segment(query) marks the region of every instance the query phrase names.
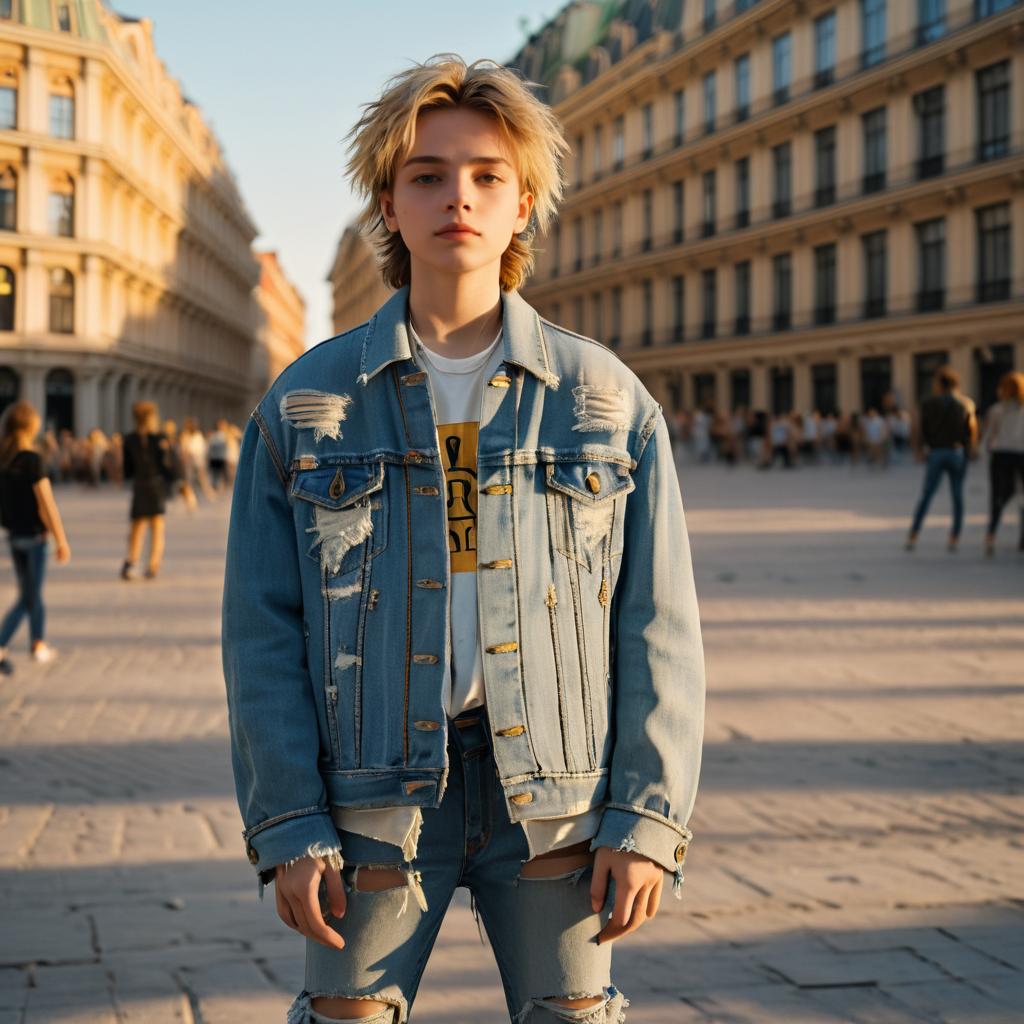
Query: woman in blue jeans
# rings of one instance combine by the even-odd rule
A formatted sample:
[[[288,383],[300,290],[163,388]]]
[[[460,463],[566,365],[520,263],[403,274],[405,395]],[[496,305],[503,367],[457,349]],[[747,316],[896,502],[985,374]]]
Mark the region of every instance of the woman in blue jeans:
[[[977,423],[973,401],[959,392],[959,375],[949,365],[938,368],[933,381],[933,394],[922,402],[919,429],[919,445],[927,450],[926,471],[921,495],[915,509],[912,525],[905,544],[906,551],[914,550],[921,526],[943,475],[949,476],[952,505],[952,522],[946,550],[956,552],[963,521],[963,484],[966,473],[967,460],[977,441]]]
[[[41,457],[32,445],[41,425],[40,416],[28,401],[18,401],[7,410],[0,432],[0,520],[7,531],[18,589],[18,597],[0,623],[0,672],[10,675],[14,667],[7,654],[7,645],[23,619],[29,618],[31,656],[35,662],[50,662],[57,652],[44,641],[45,611],[42,594],[50,537],[55,538],[57,562],[63,564],[70,560],[70,549]]]

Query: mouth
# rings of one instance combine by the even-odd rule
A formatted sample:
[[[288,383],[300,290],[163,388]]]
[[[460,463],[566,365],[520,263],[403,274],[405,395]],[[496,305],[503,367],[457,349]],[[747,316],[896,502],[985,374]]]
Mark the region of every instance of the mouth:
[[[435,233],[438,237],[454,239],[458,240],[476,237],[479,233],[467,225],[449,225]]]

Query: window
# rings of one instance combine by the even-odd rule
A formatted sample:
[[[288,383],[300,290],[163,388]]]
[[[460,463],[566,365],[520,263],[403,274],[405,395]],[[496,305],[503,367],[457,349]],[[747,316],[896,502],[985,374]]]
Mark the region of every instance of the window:
[[[743,54],[735,60],[735,83],[736,111],[735,118],[737,122],[745,121],[749,116],[750,98],[750,54]]]
[[[678,146],[682,145],[685,138],[685,95],[683,90],[677,90],[674,94],[674,129],[675,145]]]
[[[649,103],[643,106],[642,111],[642,135],[643,159],[650,159],[654,151],[654,116],[653,105]]]
[[[653,282],[649,277],[642,281],[642,330],[641,343],[645,346],[651,345],[653,340]]]
[[[787,415],[793,411],[794,401],[794,384],[792,368],[787,366],[772,366],[770,374],[771,408],[774,416]]]
[[[51,94],[49,100],[50,134],[57,138],[74,139],[74,97],[69,94]]]
[[[673,241],[676,245],[684,240],[685,212],[684,183],[681,179],[673,183]]]
[[[609,346],[613,348],[618,345],[621,337],[622,319],[622,287],[617,285],[612,288],[611,295],[611,333],[609,337]]]
[[[13,16],[13,0],[0,0],[0,19],[11,19]]]
[[[822,88],[834,82],[836,53],[835,46],[835,26],[836,16],[833,10],[815,19],[814,24],[814,88]]]
[[[643,224],[642,251],[648,251],[652,248],[653,242],[653,194],[651,188],[643,189],[642,200]]]
[[[734,275],[735,293],[734,302],[736,314],[734,329],[735,335],[747,335],[750,331],[751,291],[751,265],[749,259],[736,264],[734,268]]]
[[[17,177],[12,167],[5,167],[0,173],[0,230],[17,231]]]
[[[17,128],[17,88],[10,84],[0,85],[0,129],[13,130]]]
[[[860,358],[861,395],[862,409],[865,411],[871,408],[882,409],[885,395],[892,390],[892,360],[890,356],[872,356]]]
[[[702,218],[702,237],[709,237],[715,233],[716,227],[716,174],[715,169],[704,172],[702,177],[703,193]]]
[[[942,217],[915,224],[918,256],[918,283],[916,309],[921,312],[941,309],[944,305],[945,291],[945,223]]]
[[[816,131],[814,135],[815,155],[815,206],[820,207],[836,202],[836,130],[834,125]]]
[[[48,225],[50,234],[57,236],[74,237],[74,183],[69,177],[65,176],[53,182],[48,197]]]
[[[556,220],[554,224],[552,232],[551,261],[551,277],[557,277],[560,273],[561,251],[561,237],[562,233],[560,220]]]
[[[706,74],[703,79],[703,98],[704,130],[706,134],[714,131],[716,118],[716,82],[715,71]]]
[[[978,137],[977,157],[980,162],[1007,156],[1009,148],[1009,130],[1010,74],[1007,60],[976,71]]]
[[[601,176],[602,170],[602,160],[603,130],[601,125],[596,125],[594,129],[593,150],[593,158],[592,162],[593,174],[595,180]]]
[[[8,266],[0,266],[0,331],[13,331],[15,327],[15,277],[13,269]]]
[[[884,229],[863,235],[862,241],[864,264],[864,317],[869,318],[885,316],[887,301],[887,252],[886,233]]]
[[[736,220],[736,228],[746,227],[750,220],[750,211],[749,207],[750,199],[749,157],[743,157],[735,162]]]
[[[583,222],[582,217],[576,217],[573,222],[573,248],[574,252],[573,267],[573,271],[577,272],[582,269],[583,259]]]
[[[52,268],[49,273],[49,331],[57,333],[72,333],[74,329],[74,280],[71,272],[64,268]]]
[[[778,218],[787,216],[792,212],[791,177],[791,143],[788,141],[772,147],[773,175],[773,217]]]
[[[868,68],[884,60],[886,40],[886,0],[861,0],[862,51],[861,56],[862,67]]]
[[[57,4],[57,26],[59,31],[64,32],[71,32],[72,28],[71,21],[71,17],[69,5],[65,4]]]
[[[886,186],[886,108],[881,107],[865,113],[862,118],[864,162],[863,181],[863,192],[868,193],[880,190]]]
[[[582,334],[584,326],[583,322],[584,310],[584,300],[581,295],[573,299],[573,328],[577,333]]]
[[[989,16],[1007,9],[1019,0],[976,0],[976,10],[978,18]]]
[[[836,295],[837,291],[836,278],[836,243],[829,243],[814,247],[813,251],[814,261],[814,322],[818,325],[834,324],[836,317]]]
[[[597,340],[604,343],[604,331],[603,312],[604,306],[602,293],[598,292],[594,292],[591,296],[591,326],[592,336]]]
[[[716,23],[716,0],[703,0],[703,28],[705,32],[713,28]]]
[[[791,34],[787,32],[773,39],[772,46],[773,88],[773,101],[776,106],[789,100],[792,71]]]
[[[913,104],[917,122],[918,156],[916,167],[916,175],[919,180],[941,174],[944,169],[945,143],[945,98],[943,85],[939,85],[914,95]]]
[[[983,302],[1005,299],[1010,297],[1011,261],[1010,208],[1008,203],[1002,203],[976,209],[977,239],[977,302]]]
[[[702,285],[702,317],[701,338],[714,338],[716,331],[717,307],[717,277],[715,267],[701,271]]]
[[[791,328],[792,310],[792,280],[791,257],[790,253],[776,254],[772,259],[773,303],[773,321],[772,325],[774,330],[785,330]]]
[[[673,336],[673,341],[683,341],[685,334],[685,277],[676,275],[672,279]]]
[[[732,411],[742,408],[750,408],[750,371],[744,368],[731,371],[730,376],[730,395],[731,401],[730,406]]]
[[[918,46],[940,39],[945,32],[946,6],[946,0],[918,0],[918,20],[916,37]]]
[[[618,170],[622,168],[624,163],[625,148],[624,125],[624,118],[621,114],[615,120],[613,124],[613,170]]]
[[[575,183],[576,187],[580,187],[583,183],[584,151],[584,136],[578,135],[575,141],[574,153],[575,159],[574,163],[575,169]]]
[[[603,234],[603,209],[597,209],[593,215],[593,240],[592,263],[597,264],[602,259],[604,247]]]
[[[811,364],[813,407],[822,415],[837,414],[838,393],[837,368],[835,363]]]
[[[612,208],[612,259],[620,258],[622,250],[624,209],[623,202],[620,200],[615,203]]]

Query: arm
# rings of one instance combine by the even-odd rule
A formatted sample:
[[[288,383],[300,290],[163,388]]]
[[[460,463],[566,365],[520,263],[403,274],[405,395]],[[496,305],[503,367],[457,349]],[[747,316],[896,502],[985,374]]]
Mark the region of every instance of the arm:
[[[33,483],[33,489],[36,499],[40,518],[54,538],[57,546],[57,560],[61,563],[67,562],[70,557],[70,550],[60,514],[55,501],[50,480],[45,475]]]
[[[316,710],[307,661],[297,542],[287,491],[287,474],[274,441],[257,408],[249,420],[243,438],[230,515],[222,611],[222,654],[227,693],[233,771],[249,860],[259,874],[259,894],[274,877],[276,867],[306,856],[335,858],[340,867],[340,848],[318,768],[319,739]]]
[[[659,405],[642,432],[649,438],[634,473],[636,487],[627,500],[623,557],[612,607],[613,651],[615,679],[615,744],[612,753],[608,804],[591,848],[603,847],[639,853],[676,875],[672,893],[681,899],[682,864],[691,835],[686,825],[695,800],[703,734],[705,675],[699,616],[682,501],[663,416]]]

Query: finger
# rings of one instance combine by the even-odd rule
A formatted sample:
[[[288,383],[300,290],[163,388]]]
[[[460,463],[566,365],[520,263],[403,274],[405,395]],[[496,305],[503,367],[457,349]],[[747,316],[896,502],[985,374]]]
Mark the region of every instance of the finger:
[[[598,863],[595,859],[590,889],[592,911],[597,912],[603,907],[607,893],[607,886],[610,869],[608,864],[605,860],[599,868]]]
[[[332,867],[327,867],[324,873],[324,881],[326,888],[328,905],[333,916],[337,918],[343,917],[346,911],[347,902],[340,871]]]
[[[612,940],[624,932],[632,912],[637,893],[636,889],[626,885],[621,885],[616,879],[616,894],[614,907],[608,922],[598,937],[598,941]]]
[[[646,914],[648,919],[653,918],[659,910],[664,878],[662,874],[651,887],[648,899]]]
[[[636,893],[629,917],[624,926],[613,938],[618,939],[636,930],[647,920],[646,909],[648,894],[648,886],[642,886]]]
[[[326,923],[320,909],[318,892],[319,888],[320,875],[316,873],[310,881],[307,889],[301,894],[299,902],[308,930],[304,933],[316,941],[330,948],[342,949],[345,943],[338,934],[331,928]]]
[[[279,916],[288,927],[294,930],[298,930],[295,919],[281,886],[281,876],[279,873],[275,884],[277,912]]]

